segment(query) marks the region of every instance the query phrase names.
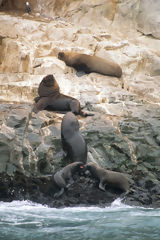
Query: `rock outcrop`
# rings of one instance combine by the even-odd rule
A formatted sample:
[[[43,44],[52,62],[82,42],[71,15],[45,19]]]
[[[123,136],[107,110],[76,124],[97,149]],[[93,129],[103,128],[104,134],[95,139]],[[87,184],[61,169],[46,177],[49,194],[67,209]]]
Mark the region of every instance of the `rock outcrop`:
[[[53,195],[55,190],[52,184],[52,174],[67,163],[59,153],[61,149],[60,128],[63,115],[51,112],[43,111],[36,114],[32,111],[34,98],[37,94],[38,85],[44,76],[48,74],[54,74],[62,93],[73,96],[79,100],[86,110],[94,112],[95,116],[84,118],[78,117],[81,127],[81,131],[88,144],[88,161],[95,161],[101,166],[110,169],[123,172],[129,177],[132,189],[125,199],[128,204],[139,204],[151,206],[160,206],[160,192],[159,188],[160,178],[160,107],[160,50],[159,19],[158,12],[159,6],[158,1],[154,0],[152,6],[148,7],[148,0],[119,1],[111,0],[106,2],[102,0],[96,1],[69,1],[65,0],[57,1],[29,1],[32,8],[32,14],[25,14],[24,1],[14,1],[7,1],[0,9],[0,114],[0,191],[2,200],[8,200],[25,198],[55,206],[83,204],[108,204],[120,194],[110,190],[104,193],[97,189],[96,181],[87,176],[76,176],[75,183],[68,190],[61,199],[54,200]],[[72,68],[67,66],[57,58],[58,51],[71,50],[112,59],[122,67],[123,74],[120,79],[93,73],[81,76]],[[85,190],[89,197],[85,198]]]

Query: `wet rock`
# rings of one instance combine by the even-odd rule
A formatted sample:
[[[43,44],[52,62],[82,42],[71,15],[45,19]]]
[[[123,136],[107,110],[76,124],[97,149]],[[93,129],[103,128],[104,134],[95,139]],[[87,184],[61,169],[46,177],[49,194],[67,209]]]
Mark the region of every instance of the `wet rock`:
[[[36,115],[32,111],[32,106],[24,104],[13,104],[15,105],[2,104],[1,109],[0,146],[2,159],[1,164],[2,201],[6,195],[6,200],[20,199],[24,198],[50,205],[55,207],[72,206],[81,204],[90,205],[102,205],[110,204],[113,200],[121,195],[121,193],[113,191],[113,189],[107,189],[105,193],[98,189],[98,183],[88,175],[77,177],[74,184],[65,192],[63,197],[58,201],[53,198],[56,189],[53,185],[53,181],[51,175],[64,166],[69,163],[60,153],[62,149],[61,144],[60,126],[63,115],[45,111],[43,111]],[[144,119],[126,118],[118,120],[117,117],[111,117],[101,113],[97,113],[92,117],[84,118],[78,117],[81,125],[81,131],[88,145],[88,161],[94,161],[101,166],[109,169],[125,173],[129,179],[132,191],[123,200],[131,204],[137,203],[148,206],[158,206],[158,201],[159,171],[160,171],[158,159],[159,155],[159,148],[156,144],[154,131],[159,132],[159,122],[152,123],[152,117]],[[158,113],[155,108],[154,119]],[[4,189],[6,185],[9,185],[9,190]],[[3,183],[4,175],[7,180]],[[145,104],[143,110],[145,114]],[[149,150],[152,145],[152,151]],[[148,114],[148,103],[147,106],[146,104]]]

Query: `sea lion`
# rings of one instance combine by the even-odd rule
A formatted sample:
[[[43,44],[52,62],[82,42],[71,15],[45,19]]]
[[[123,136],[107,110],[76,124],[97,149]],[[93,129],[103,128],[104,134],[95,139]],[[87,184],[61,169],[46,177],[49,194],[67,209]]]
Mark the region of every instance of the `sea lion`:
[[[36,104],[35,103],[34,111],[37,112],[43,110],[56,111],[65,113],[69,111],[72,111],[75,115],[79,115],[78,114],[84,117],[91,116],[95,115],[91,113],[87,113],[83,112],[81,108],[80,103],[77,99],[74,98],[60,93],[60,89],[58,84],[56,81],[56,80],[53,75],[46,75],[42,80],[39,86],[38,91],[39,97],[36,97],[34,100]]]
[[[54,178],[53,176],[55,182],[60,189],[60,191],[54,194],[55,199],[56,198],[62,195],[64,191],[65,188],[67,188],[74,182],[73,177],[74,173],[78,172],[81,168],[82,170],[84,166],[82,162],[75,162],[73,163],[72,163],[66,166],[62,169],[54,174]]]
[[[64,151],[69,159],[73,162],[82,162],[85,164],[87,161],[87,145],[83,137],[79,131],[79,123],[76,117],[72,112],[69,112],[65,114],[62,120],[61,129],[61,136],[62,146]]]
[[[105,191],[106,184],[114,188],[116,188],[122,190],[123,192],[127,192],[129,189],[129,184],[128,180],[124,175],[123,173],[108,170],[104,170],[106,169],[100,167],[96,164],[92,162],[91,162],[87,164],[85,168],[88,170],[89,170],[93,177],[94,177],[100,181],[99,184],[99,188],[104,191]]]
[[[91,56],[86,54],[82,54],[74,52],[59,52],[58,54],[58,58],[66,63],[66,65],[73,67],[78,71],[82,71],[86,73],[96,72],[97,73],[101,73],[99,74],[114,76],[120,78],[122,74],[122,70],[120,66],[116,63],[113,61],[106,59],[108,60],[95,56]]]

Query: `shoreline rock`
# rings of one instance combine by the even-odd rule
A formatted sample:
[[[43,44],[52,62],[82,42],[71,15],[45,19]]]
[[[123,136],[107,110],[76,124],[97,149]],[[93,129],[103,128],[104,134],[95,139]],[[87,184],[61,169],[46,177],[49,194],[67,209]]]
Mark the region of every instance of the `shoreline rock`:
[[[76,175],[74,178],[75,182],[67,189],[61,197],[55,199],[53,196],[56,191],[58,191],[57,186],[54,185],[52,177],[47,176],[39,177],[27,177],[22,174],[17,172],[13,177],[6,177],[1,175],[0,179],[1,187],[0,186],[1,194],[0,201],[4,201],[9,202],[15,200],[28,200],[55,208],[69,207],[80,206],[94,206],[103,207],[110,206],[113,201],[118,198],[121,198],[123,203],[132,206],[151,207],[156,208],[160,208],[160,201],[150,194],[153,193],[153,189],[151,192],[136,186],[137,185],[133,185],[134,189],[130,193],[126,195],[115,189],[107,188],[106,192],[101,191],[98,187],[98,182],[94,179],[87,177]]]
[[[64,194],[61,198],[55,200],[53,197],[56,188],[53,185],[51,175],[61,168],[69,163],[58,154],[62,150],[60,132],[60,128],[63,115],[52,112],[42,111],[36,114],[32,112],[32,104],[1,104],[0,119],[0,147],[1,157],[0,180],[0,201],[22,200],[23,199],[46,204],[51,207],[58,207],[84,205],[89,206],[91,205],[104,206],[111,204],[115,199],[124,195],[108,188],[105,193],[99,190],[96,180],[88,177],[80,176],[75,178],[76,180]],[[96,161],[100,166],[127,174],[133,190],[131,193],[124,197],[124,202],[130,205],[137,205],[149,207],[160,207],[160,193],[159,186],[160,176],[159,174],[160,168],[158,160],[159,158],[159,123],[155,121],[156,115],[160,115],[157,110],[147,106],[147,114],[150,108],[151,113],[149,119],[142,119],[133,117],[120,119],[99,112],[95,112],[95,116],[86,118],[78,117],[80,124],[82,133],[88,145],[88,161]]]

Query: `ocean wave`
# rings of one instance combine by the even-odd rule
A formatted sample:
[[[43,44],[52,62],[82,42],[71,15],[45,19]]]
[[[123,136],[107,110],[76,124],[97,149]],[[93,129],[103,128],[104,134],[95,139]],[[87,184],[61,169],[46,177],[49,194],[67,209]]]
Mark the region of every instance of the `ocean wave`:
[[[95,206],[77,206],[73,207],[55,208],[51,208],[46,205],[44,205],[27,200],[18,201],[6,202],[0,201],[0,211],[3,211],[3,209],[12,209],[21,211],[22,210],[31,210],[35,209],[40,210],[40,209],[45,210],[49,209],[51,211],[72,211],[76,212],[87,211],[95,211],[102,212],[111,210],[109,211],[111,211],[123,209],[131,209],[152,210],[150,209],[155,210],[152,208],[148,208],[140,206],[131,206],[126,204],[121,201],[124,199],[118,198],[112,202],[110,206],[103,207]],[[157,212],[160,212],[158,211],[160,210],[156,209]]]

